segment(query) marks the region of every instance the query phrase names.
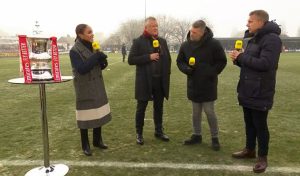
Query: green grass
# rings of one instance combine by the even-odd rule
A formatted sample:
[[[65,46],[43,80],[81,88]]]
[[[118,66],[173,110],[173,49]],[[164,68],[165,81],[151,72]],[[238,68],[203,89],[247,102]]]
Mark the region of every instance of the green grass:
[[[92,148],[93,156],[88,158],[81,153],[79,130],[76,125],[74,91],[72,81],[59,84],[46,85],[47,98],[50,150],[50,160],[92,161],[156,162],[188,163],[201,164],[231,164],[252,166],[255,160],[245,161],[231,159],[231,153],[244,147],[244,127],[241,108],[237,105],[236,87],[240,70],[229,61],[226,68],[219,78],[218,99],[216,103],[216,112],[218,116],[220,131],[220,140],[222,147],[221,151],[215,152],[210,149],[210,136],[206,118],[203,122],[203,144],[194,146],[183,146],[181,142],[192,134],[191,118],[191,104],[186,97],[186,78],[176,67],[176,55],[173,55],[170,94],[170,100],[165,102],[164,117],[165,130],[172,140],[168,143],[160,142],[153,137],[152,102],[148,106],[145,124],[145,146],[136,146],[135,139],[134,117],[136,104],[134,96],[135,67],[121,62],[121,56],[117,54],[109,54],[109,63],[116,63],[108,67],[104,72],[105,83],[113,116],[113,120],[103,128],[104,141],[109,145],[109,149],[104,151]],[[40,116],[39,94],[37,85],[13,85],[6,81],[12,78],[19,77],[18,68],[18,58],[0,58],[0,141],[0,160],[43,160],[43,151]],[[300,53],[284,53],[281,57],[277,77],[277,83],[274,107],[269,115],[269,126],[271,138],[270,143],[269,166],[281,166],[300,167],[300,117],[300,84],[299,80],[300,70]],[[252,173],[246,173],[223,171],[202,171],[159,169],[133,169],[85,167],[70,166],[69,175],[194,175],[248,175]],[[27,166],[0,166],[0,175],[23,175],[33,167]],[[71,75],[71,68],[68,56],[61,56],[61,67],[63,75]],[[270,173],[264,175],[275,175]]]

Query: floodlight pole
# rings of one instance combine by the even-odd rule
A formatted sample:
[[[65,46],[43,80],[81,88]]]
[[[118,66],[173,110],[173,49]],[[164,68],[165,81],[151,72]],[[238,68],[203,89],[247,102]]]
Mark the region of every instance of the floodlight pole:
[[[146,21],[146,16],[147,8],[146,7],[147,1],[145,0],[144,3],[145,6],[144,11],[145,15],[145,19]]]

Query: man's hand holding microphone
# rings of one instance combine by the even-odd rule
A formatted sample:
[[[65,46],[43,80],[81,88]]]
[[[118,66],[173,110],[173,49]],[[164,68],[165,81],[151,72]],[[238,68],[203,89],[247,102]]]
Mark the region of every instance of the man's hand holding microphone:
[[[241,54],[243,51],[243,41],[241,40],[236,40],[235,45],[235,49],[229,53],[229,55],[232,60],[235,65],[237,61],[236,60],[240,53]]]

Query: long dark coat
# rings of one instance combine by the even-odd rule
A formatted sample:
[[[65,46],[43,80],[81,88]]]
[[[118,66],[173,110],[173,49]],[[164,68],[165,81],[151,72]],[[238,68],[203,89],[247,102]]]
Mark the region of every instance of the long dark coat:
[[[78,39],[75,44],[72,48],[70,52],[70,56],[74,78],[74,84],[76,99],[76,115],[77,123],[78,127],[82,129],[95,128],[99,127],[107,123],[111,120],[111,116],[110,109],[102,75],[102,71],[107,65],[107,57],[103,52],[99,52],[93,53],[92,48],[92,43]]]
[[[154,48],[153,48],[151,39],[142,35],[134,40],[128,57],[128,61],[129,65],[136,65],[135,93],[135,99],[140,100],[147,101],[152,100],[152,72],[151,63],[156,61],[150,61],[150,54],[154,53]],[[160,44],[160,49],[161,51],[160,58],[162,61],[162,85],[164,96],[167,100],[169,96],[170,74],[171,58],[167,44],[165,39],[159,37],[158,39]]]

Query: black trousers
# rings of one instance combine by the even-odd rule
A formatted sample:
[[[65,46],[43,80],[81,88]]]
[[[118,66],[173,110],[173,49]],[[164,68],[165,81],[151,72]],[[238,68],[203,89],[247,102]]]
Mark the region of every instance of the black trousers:
[[[123,58],[123,62],[125,62],[125,60],[126,54],[122,54]]]
[[[244,107],[243,106],[244,117],[246,132],[246,148],[252,150],[254,150],[256,146],[256,140],[257,138],[258,146],[258,156],[267,156],[268,154],[269,140],[269,133],[267,121],[268,111],[262,111],[251,109]]]
[[[153,116],[155,128],[155,132],[158,133],[162,133],[162,128],[163,118],[162,120],[163,112],[163,108],[164,96],[162,86],[162,82],[160,77],[156,78],[153,78],[152,83],[153,106]],[[148,103],[148,101],[144,101],[138,100],[137,102],[137,106],[135,119],[136,123],[136,131],[138,134],[142,134],[143,130],[144,123],[145,113]]]
[[[101,127],[97,127],[99,128],[93,128],[93,144],[98,144],[103,142],[102,140]],[[82,147],[83,149],[88,145],[89,147],[88,131],[88,129],[80,129],[81,137]]]

